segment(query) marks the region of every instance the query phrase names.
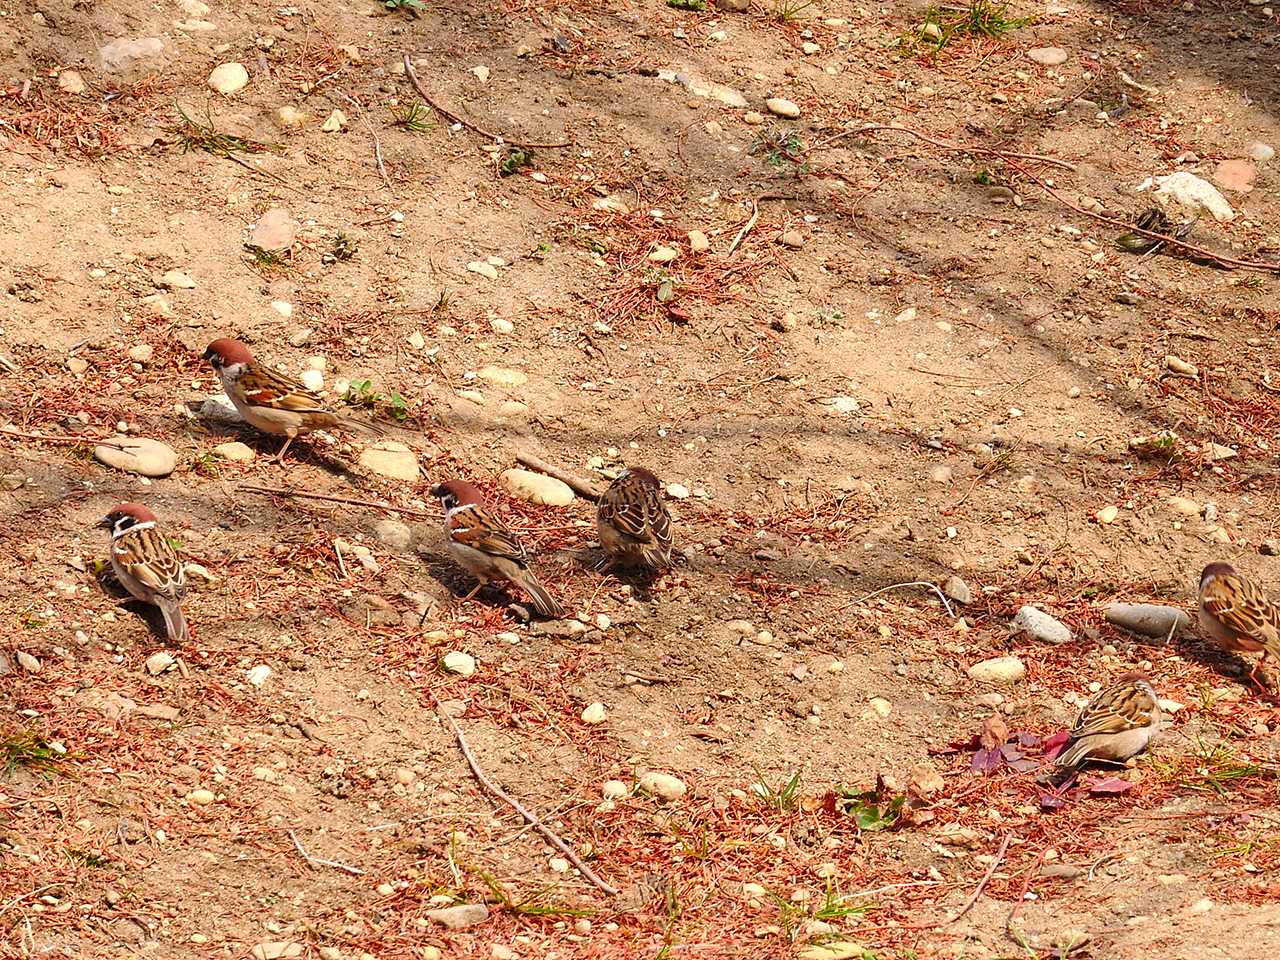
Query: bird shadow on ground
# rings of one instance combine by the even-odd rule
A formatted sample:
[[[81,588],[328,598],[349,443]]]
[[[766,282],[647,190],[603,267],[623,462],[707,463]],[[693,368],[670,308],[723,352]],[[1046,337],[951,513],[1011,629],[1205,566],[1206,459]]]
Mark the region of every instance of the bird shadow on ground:
[[[143,621],[153,639],[168,643],[168,637],[162,614],[158,607],[133,597],[118,581],[111,570],[110,566],[105,566],[94,578],[105,594],[113,600],[118,608],[129,611]]]

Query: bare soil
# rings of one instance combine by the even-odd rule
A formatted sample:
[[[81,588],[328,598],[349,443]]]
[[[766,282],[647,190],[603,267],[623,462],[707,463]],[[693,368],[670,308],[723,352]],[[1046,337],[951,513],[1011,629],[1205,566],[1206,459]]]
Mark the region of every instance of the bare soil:
[[[1150,201],[1131,192],[1146,177],[1184,169],[1212,181],[1220,163],[1277,140],[1277,22],[1269,6],[1076,2],[1009,10],[1036,20],[996,37],[957,36],[937,55],[892,44],[922,22],[923,8],[829,2],[788,19],[769,1],[740,14],[680,11],[658,1],[428,4],[418,17],[371,3],[274,6],[24,0],[0,19],[1,423],[3,533],[11,570],[0,582],[0,948],[9,956],[548,958],[1274,957],[1280,949],[1280,761],[1276,709],[1192,628],[1167,644],[1140,642],[1102,619],[1112,599],[1191,605],[1201,565],[1226,559],[1265,583],[1276,579],[1277,496],[1274,271],[1218,268],[1166,251],[1146,259],[1115,248],[1121,230],[1082,211],[1130,222]],[[322,355],[326,387],[364,379],[378,396],[400,395],[421,479],[395,482],[359,466],[360,437],[317,437],[295,445],[287,471],[267,462],[277,443],[195,414],[220,388],[199,354],[218,335],[244,338],[262,359],[296,375]],[[992,711],[1037,737],[1065,728],[1090,690],[1138,667],[1181,709],[1118,796],[1070,792],[1062,809],[1043,810],[1033,772],[973,777],[965,744]],[[507,496],[495,481],[523,449],[586,477],[641,463],[690,494],[671,498],[682,562],[649,585],[597,572],[592,503],[540,508]],[[462,603],[469,584],[444,555],[431,484],[458,475],[480,483],[535,554],[538,571],[580,619],[528,626],[491,590]],[[211,581],[192,580],[190,646],[172,649],[95,575],[107,548],[95,521],[120,500],[144,499]],[[1280,244],[1275,165],[1260,160],[1251,192],[1224,191],[1238,217],[1198,220],[1190,241],[1242,260],[1268,260]],[[473,777],[443,714],[456,719],[483,770],[577,849],[622,897],[597,891]],[[121,423],[178,451],[173,475],[145,482],[93,461],[89,444]],[[885,801],[930,778],[925,763],[945,781],[889,830],[862,829],[834,798],[883,781]],[[1069,625],[1073,642],[1054,647],[1008,630],[1014,612],[1030,602]],[[254,253],[249,228],[279,206],[299,224],[283,256]],[[967,677],[971,664],[1007,653],[1027,665],[1020,683],[994,688]],[[957,576],[973,595],[952,617],[928,589],[884,586]],[[487,921],[446,930],[426,911],[455,902],[488,903]],[[649,770],[678,776],[688,792],[661,803],[633,789]],[[164,50],[110,68],[99,48],[152,36]],[[408,510],[248,493],[244,485],[284,486]],[[242,62],[250,82],[227,97],[208,88],[211,69]],[[466,127],[422,106],[400,63],[407,52],[425,92]],[[217,458],[212,448],[240,438],[259,454],[251,464]],[[409,548],[374,532],[388,517],[410,525]],[[441,669],[451,650],[476,658],[470,678]],[[1043,67],[1027,51],[1052,45],[1068,52],[1061,66]],[[742,93],[745,109],[705,94],[712,82]],[[797,104],[797,120],[770,117],[765,98]],[[167,648],[176,665],[153,676],[147,658]]]

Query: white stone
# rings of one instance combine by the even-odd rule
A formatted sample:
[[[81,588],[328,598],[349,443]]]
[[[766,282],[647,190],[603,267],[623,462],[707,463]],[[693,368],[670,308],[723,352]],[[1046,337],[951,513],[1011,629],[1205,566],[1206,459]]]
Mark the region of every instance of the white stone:
[[[886,699],[879,697],[870,698],[869,705],[874,712],[882,718],[886,718],[892,713],[892,704]]]
[[[302,371],[299,379],[306,388],[314,392],[318,392],[323,389],[324,381],[323,374],[318,370],[310,368]]]
[[[493,366],[487,366],[476,372],[479,378],[502,387],[513,388],[524,385],[528,380],[527,374],[518,370]]]
[[[677,483],[672,483],[667,486],[665,491],[668,496],[674,499],[684,499],[689,497],[690,493],[689,489],[684,485]]]
[[[243,419],[230,399],[223,393],[208,398],[203,402],[198,415],[206,421],[217,423],[234,424],[243,422]]]
[[[65,93],[73,95],[77,95],[85,92],[86,88],[86,84],[79,72],[74,70],[64,70],[59,74],[58,83],[60,89]]]
[[[217,92],[226,95],[234,93],[245,87],[249,81],[249,75],[245,66],[237,62],[228,62],[214,68],[207,80],[208,86]]]
[[[412,532],[409,526],[400,521],[388,518],[377,520],[373,527],[374,534],[381,543],[389,548],[398,552],[403,552],[408,550],[412,542]]]
[[[1068,54],[1066,50],[1058,47],[1041,47],[1029,50],[1026,55],[1036,63],[1050,67],[1062,65],[1068,60]]]
[[[251,462],[256,459],[256,452],[247,445],[239,441],[230,441],[215,446],[212,451],[215,456],[229,461],[245,463]]]
[[[277,300],[273,300],[270,304],[271,308],[283,317],[288,318],[292,317],[294,310],[293,304],[287,301]]]
[[[359,462],[362,467],[380,475],[393,479],[408,482],[419,480],[420,474],[416,455],[409,447],[396,440],[382,439],[361,451]]]
[[[265,665],[258,665],[247,671],[246,678],[249,683],[256,688],[261,688],[273,672],[269,666]]]
[[[575,501],[575,492],[563,481],[532,471],[514,468],[503,472],[500,477],[500,485],[509,492],[516,496],[533,503],[552,506],[567,506]]]
[[[466,270],[475,273],[491,280],[497,280],[499,275],[497,268],[490,264],[484,261],[472,261],[467,264]]]
[[[190,792],[186,795],[186,799],[197,806],[207,806],[216,801],[216,795],[212,792],[206,789],[197,789]]]
[[[348,119],[342,110],[335,108],[331,112],[322,125],[321,130],[328,133],[339,132],[348,124]]]
[[[24,651],[17,651],[16,658],[21,668],[28,673],[40,673],[42,669],[42,665],[39,659],[32,655]]]
[[[159,286],[169,289],[193,289],[196,285],[195,281],[184,272],[176,270],[171,270],[163,274],[159,281]]]
[[[490,76],[490,69],[486,66],[482,65],[478,65],[471,70],[472,74],[482,83],[486,83]]]
[[[490,319],[490,326],[493,331],[501,335],[508,335],[514,332],[514,325],[509,319],[498,317]]]
[[[444,656],[442,660],[442,666],[448,672],[467,677],[474,675],[477,669],[476,661],[471,655],[460,651],[452,651]]]
[[[793,119],[797,118],[801,115],[801,111],[798,105],[788,99],[777,97],[767,99],[765,103],[766,107],[771,113],[784,118]]]
[[[1017,613],[1012,622],[1014,629],[1024,632],[1038,640],[1053,644],[1067,643],[1073,638],[1069,628],[1051,616],[1029,605],[1024,605]]]
[[[970,678],[985,682],[1013,684],[1022,679],[1026,670],[1025,665],[1019,658],[1012,656],[1006,656],[989,659],[974,664],[968,669],[967,673]]]
[[[672,775],[659,772],[648,772],[641,776],[637,785],[639,790],[663,801],[670,802],[678,800],[684,796],[687,790],[686,785],[678,778]]]
[[[612,800],[617,800],[625,798],[628,795],[629,791],[625,783],[618,780],[609,780],[604,783],[602,787],[602,795],[603,799]]]
[[[604,705],[597,701],[587,706],[581,713],[581,720],[588,725],[597,725],[603,723],[607,719],[607,715]]]
[[[661,263],[669,263],[678,257],[678,250],[667,246],[659,246],[652,251],[649,255],[649,259],[654,262]]]
[[[1235,219],[1236,213],[1222,194],[1210,183],[1187,171],[1178,171],[1172,174],[1147,179],[1135,189],[1137,193],[1155,188],[1153,196],[1157,201],[1177,204],[1194,214],[1206,210],[1219,222],[1229,222]]]
[[[687,235],[691,251],[696,254],[706,252],[710,247],[710,241],[704,232],[699,230],[691,230]]]
[[[176,663],[175,657],[164,651],[158,651],[147,658],[144,665],[148,672],[153,676],[157,676],[172,668]]]
[[[117,436],[109,439],[110,446],[105,444],[94,447],[94,457],[104,464],[118,469],[148,477],[165,477],[172,473],[176,466],[177,461],[175,452],[167,445],[151,439]]]

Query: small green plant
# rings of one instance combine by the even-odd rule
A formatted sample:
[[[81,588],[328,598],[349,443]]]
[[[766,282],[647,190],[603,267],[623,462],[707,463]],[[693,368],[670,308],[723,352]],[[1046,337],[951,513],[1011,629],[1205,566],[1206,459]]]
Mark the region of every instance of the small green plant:
[[[174,536],[166,536],[165,539],[169,546],[176,552],[181,552],[183,549],[183,542],[178,538]]]
[[[432,118],[432,110],[422,103],[417,101],[399,110],[393,109],[393,122],[411,133],[420,134],[427,133],[439,126]]]
[[[992,186],[996,185],[996,180],[989,170],[983,169],[979,169],[974,176],[974,182],[980,185],[987,186]]]
[[[707,8],[705,0],[666,0],[666,5],[671,8],[676,9],[697,12],[705,12]]]
[[[384,0],[384,4],[385,8],[391,11],[403,11],[408,13],[415,18],[425,11],[426,7],[422,0]]]
[[[534,897],[517,901],[512,898],[496,877],[487,872],[481,872],[480,876],[496,899],[505,909],[513,914],[532,917],[586,917],[594,914],[590,911],[555,904],[543,898],[546,891],[534,895]]]
[[[448,316],[451,309],[453,293],[448,289],[442,289],[438,294],[436,303],[432,306],[432,313],[435,318],[438,319]]]
[[[775,788],[768,784],[763,773],[758,768],[754,767],[757,777],[757,782],[752,785],[752,791],[765,802],[767,806],[781,813],[792,812],[796,807],[798,800],[801,772],[797,770],[785,781]]]
[[[199,455],[193,465],[193,470],[198,474],[205,477],[216,478],[220,475],[220,470],[218,458],[211,453],[206,452]]]
[[[852,917],[860,919],[868,912],[871,906],[865,904],[855,905],[848,903],[844,896],[840,894],[838,886],[834,881],[828,881],[823,901],[815,907],[812,915],[814,919],[829,922],[846,920]]]
[[[498,164],[499,176],[504,178],[516,174],[521,168],[533,167],[533,151],[525,149],[510,147]]]
[[[9,772],[19,766],[48,775],[54,773],[57,762],[61,759],[61,755],[47,740],[32,731],[26,730],[0,737],[0,771]]]
[[[327,256],[330,262],[345,262],[351,260],[358,253],[358,244],[344,232],[340,230],[335,236]]]
[[[835,810],[853,819],[859,829],[864,832],[878,832],[890,829],[898,824],[907,798],[905,794],[889,796],[881,779],[877,778],[876,786],[867,791],[857,791],[847,788],[840,788],[835,792],[834,801]]]
[[[803,140],[796,131],[785,128],[771,128],[758,134],[748,150],[748,155],[757,156],[763,154],[765,162],[777,169],[782,169],[792,165],[796,173],[803,174],[809,172],[809,167],[803,158],[805,147]]]
[[[972,0],[967,8],[930,6],[926,11],[920,26],[897,39],[898,45],[908,51],[923,47],[939,53],[957,37],[998,38],[1035,21],[1035,17],[1017,18],[1008,16],[1008,6],[996,0]]]
[[[774,17],[784,22],[790,22],[804,16],[815,4],[814,0],[774,0],[773,9]]]
[[[408,417],[408,402],[396,391],[385,395],[375,389],[370,379],[352,380],[343,398],[350,404],[371,409],[380,409],[395,419],[401,421]]]

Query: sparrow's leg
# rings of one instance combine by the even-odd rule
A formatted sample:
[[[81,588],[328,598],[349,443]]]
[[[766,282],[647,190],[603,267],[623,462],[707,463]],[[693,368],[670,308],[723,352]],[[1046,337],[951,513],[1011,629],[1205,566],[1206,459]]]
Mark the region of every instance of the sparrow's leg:
[[[295,438],[295,435],[288,435],[281,449],[274,459],[276,463],[283,467],[285,464],[284,457],[289,447]]]
[[[462,602],[466,602],[472,600],[489,581],[482,579],[477,582],[475,587],[464,597],[462,598]]]

